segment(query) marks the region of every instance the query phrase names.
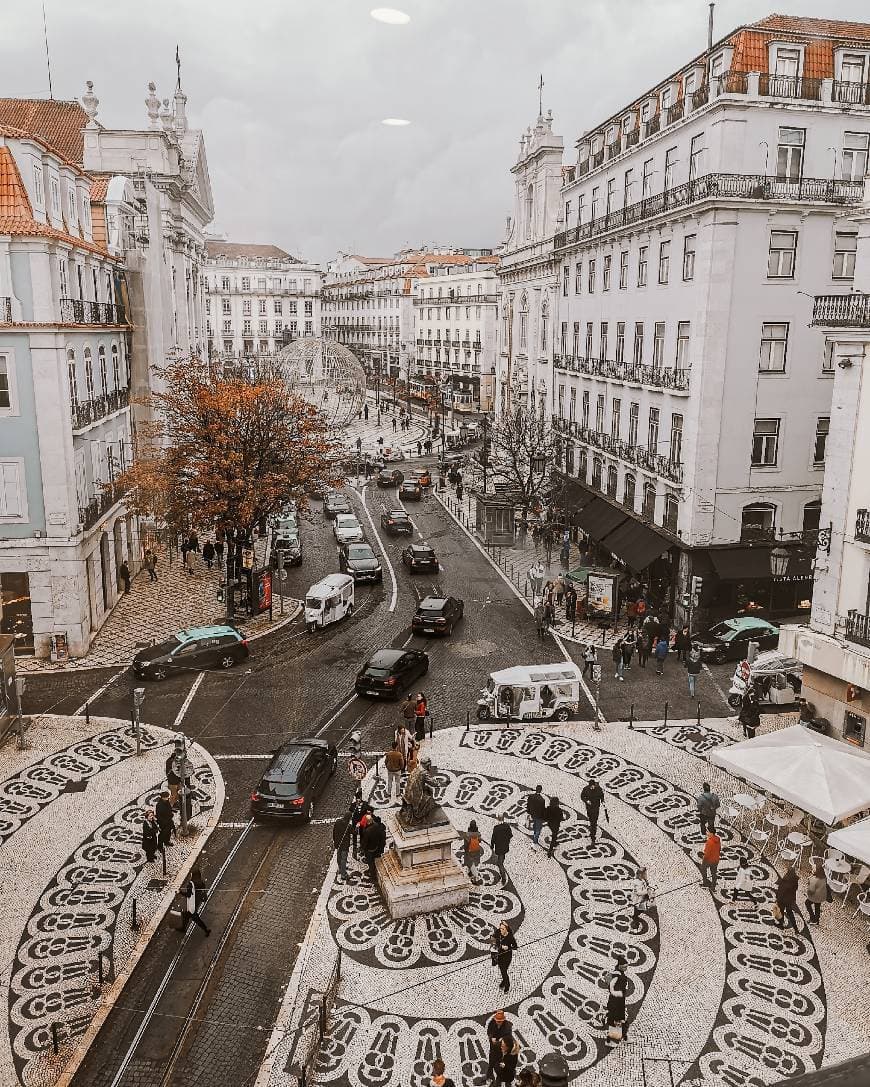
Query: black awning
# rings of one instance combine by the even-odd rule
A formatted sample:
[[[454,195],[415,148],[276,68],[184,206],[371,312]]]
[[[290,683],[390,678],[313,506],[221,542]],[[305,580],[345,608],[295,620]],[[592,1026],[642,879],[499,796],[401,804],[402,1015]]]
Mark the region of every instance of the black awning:
[[[623,561],[632,570],[639,573],[646,569],[653,561],[672,546],[672,542],[652,529],[633,518],[629,517],[625,522],[621,524],[601,541],[602,545]]]
[[[730,548],[711,549],[708,553],[716,573],[721,580],[736,581],[771,578],[770,549],[746,546]]]
[[[574,521],[596,542],[600,542],[607,535],[626,520],[627,515],[624,510],[617,509],[602,499],[594,498],[590,503],[575,513]]]

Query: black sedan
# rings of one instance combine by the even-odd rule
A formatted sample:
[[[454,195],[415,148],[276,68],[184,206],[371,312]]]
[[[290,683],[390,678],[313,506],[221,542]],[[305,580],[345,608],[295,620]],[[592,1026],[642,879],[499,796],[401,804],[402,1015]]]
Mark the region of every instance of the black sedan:
[[[377,487],[388,488],[394,487],[402,483],[404,479],[403,473],[397,469],[386,469],[379,472],[376,478]]]
[[[299,818],[309,821],[314,813],[315,802],[337,767],[338,754],[335,744],[316,738],[288,741],[275,751],[269,765],[251,796],[250,806],[252,815],[259,817]]]
[[[721,621],[703,632],[692,635],[692,641],[699,645],[703,660],[717,663],[729,660],[738,661],[746,658],[750,641],[758,643],[760,650],[773,649],[777,647],[779,639],[779,628],[764,620],[751,617],[739,617]]]
[[[369,544],[365,543],[356,542],[343,544],[339,552],[339,562],[341,571],[352,575],[355,582],[366,582],[381,583],[383,578],[381,565]]]
[[[416,612],[412,618],[412,630],[417,633],[430,634],[452,634],[455,625],[462,619],[464,611],[464,605],[461,599],[449,597],[440,597],[426,596],[419,604]]]
[[[381,526],[388,534],[393,535],[405,534],[413,536],[414,527],[406,510],[385,510],[381,515]]]
[[[236,628],[225,625],[215,625],[180,631],[167,641],[151,645],[137,653],[133,658],[132,667],[137,676],[145,679],[164,680],[172,672],[219,667],[225,669],[231,668],[249,656],[248,642]]]
[[[407,480],[400,484],[398,493],[400,500],[404,500],[419,501],[422,497],[423,492],[419,483],[414,480]]]
[[[406,649],[383,649],[375,653],[360,670],[356,677],[355,688],[356,693],[362,696],[396,698],[402,689],[428,672],[429,660],[425,652]]]
[[[328,519],[333,519],[340,514],[348,514],[353,512],[350,504],[347,498],[343,495],[336,492],[332,492],[326,497],[323,507],[324,516]]]
[[[426,544],[411,544],[402,551],[402,562],[408,567],[411,572],[438,572],[441,567],[433,549]]]

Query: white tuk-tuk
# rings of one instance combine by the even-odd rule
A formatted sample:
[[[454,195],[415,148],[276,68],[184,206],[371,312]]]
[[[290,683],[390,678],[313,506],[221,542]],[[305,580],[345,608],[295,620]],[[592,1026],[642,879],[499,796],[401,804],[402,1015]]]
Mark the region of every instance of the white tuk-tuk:
[[[332,573],[308,589],[305,600],[305,620],[308,630],[315,630],[338,621],[353,612],[354,604],[354,580],[352,576],[342,573]]]
[[[553,664],[512,667],[491,673],[486,687],[478,700],[477,716],[479,720],[517,721],[557,720],[564,721],[579,715],[581,669],[572,663],[561,662]]]

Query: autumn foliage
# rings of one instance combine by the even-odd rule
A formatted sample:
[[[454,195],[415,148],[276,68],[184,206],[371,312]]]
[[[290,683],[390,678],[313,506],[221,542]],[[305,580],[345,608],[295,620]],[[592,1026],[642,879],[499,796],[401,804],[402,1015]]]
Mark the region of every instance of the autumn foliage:
[[[219,367],[193,359],[174,362],[158,369],[164,389],[149,396],[154,421],[139,428],[134,462],[118,481],[129,488],[128,506],[141,516],[153,516],[173,527],[208,527],[219,522],[249,531],[261,520],[278,511],[292,498],[304,508],[307,495],[316,487],[340,482],[336,443],[330,438],[325,419],[310,402],[292,392],[280,375],[266,365],[256,365],[245,373],[226,373]]]

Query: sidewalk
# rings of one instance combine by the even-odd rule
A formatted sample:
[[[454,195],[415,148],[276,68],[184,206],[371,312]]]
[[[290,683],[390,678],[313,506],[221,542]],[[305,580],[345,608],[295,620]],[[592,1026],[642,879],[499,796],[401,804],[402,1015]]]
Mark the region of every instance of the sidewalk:
[[[128,723],[106,718],[40,716],[27,734],[29,746],[22,752],[9,742],[0,751],[0,976],[9,1029],[0,1032],[0,1084],[50,1087],[83,1052],[165,915],[217,821],[224,802],[224,785],[217,765],[199,745],[191,745],[195,805],[191,835],[172,844],[167,851],[167,875],[164,879],[161,860],[147,864],[141,845],[141,821],[144,808],[152,805],[165,781],[165,762],[175,736],[163,728],[143,726],[141,757]],[[97,963],[101,957],[104,977],[100,985]],[[59,1053],[52,1047],[53,1026]]]

